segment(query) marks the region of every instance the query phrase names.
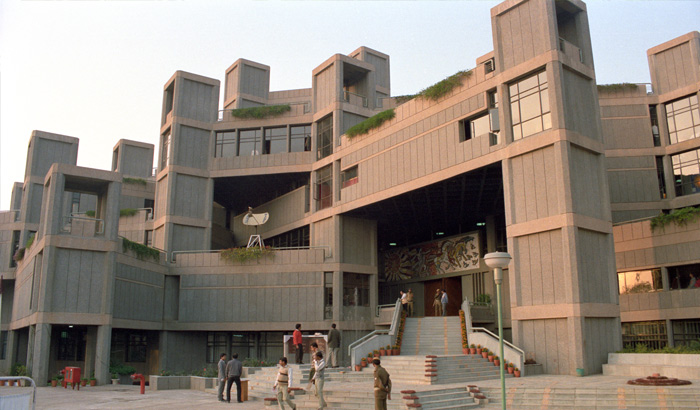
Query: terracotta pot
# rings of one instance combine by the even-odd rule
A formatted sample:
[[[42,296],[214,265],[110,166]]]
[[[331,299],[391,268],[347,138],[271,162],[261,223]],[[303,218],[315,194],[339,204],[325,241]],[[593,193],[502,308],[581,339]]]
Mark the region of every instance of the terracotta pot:
[[[476,353],[480,355],[482,354],[483,349],[479,348],[476,348]]]
[[[488,358],[488,354],[487,352],[483,352],[482,350],[481,354],[483,358]]]
[[[518,371],[514,371],[514,373],[513,373],[515,377],[520,377],[520,372],[521,374],[520,370],[516,370]]]
[[[470,354],[475,355],[477,353],[477,349],[475,348],[469,348],[470,352]]]
[[[469,354],[469,348],[464,348],[463,346],[462,351],[464,355]]]
[[[5,384],[5,380],[0,380],[0,386],[5,386],[6,382]]]
[[[83,388],[84,387],[87,385],[87,381],[85,380],[81,380],[80,384]]]
[[[512,367],[507,367],[507,370],[509,374],[513,374],[514,372],[514,368]]]
[[[494,360],[494,355],[488,355],[487,357],[490,362],[493,362]]]
[[[379,352],[379,356],[384,356],[386,355],[386,351],[384,349],[380,349]]]
[[[355,371],[359,371],[358,372],[362,370],[363,366],[361,365],[355,365]]]
[[[392,355],[396,356],[399,355],[399,349],[392,349]]]
[[[58,382],[56,381],[58,380],[51,380],[51,386],[53,387],[57,387]]]
[[[90,380],[89,385],[92,386],[96,386],[96,380]]]
[[[7,382],[7,386],[12,386],[14,385],[14,381],[12,380],[8,380]]]
[[[500,360],[495,360],[495,358],[493,362],[495,366],[499,366],[500,364]]]

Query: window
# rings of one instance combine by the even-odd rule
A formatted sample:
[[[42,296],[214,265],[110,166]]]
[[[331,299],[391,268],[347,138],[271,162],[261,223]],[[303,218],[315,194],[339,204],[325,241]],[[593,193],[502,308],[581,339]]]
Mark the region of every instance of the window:
[[[19,248],[20,232],[21,231],[12,231],[11,249],[10,266],[11,268],[17,266],[15,261],[13,257]]]
[[[207,342],[206,359],[207,363],[216,363],[219,361],[219,357],[221,353],[227,353],[227,337],[226,333],[218,332],[207,332]]]
[[[171,141],[171,134],[169,130],[162,138],[161,153],[161,169],[163,169],[169,164],[170,156],[170,151],[169,149]]]
[[[462,121],[463,130],[460,134],[460,141],[464,141],[472,139],[480,136],[489,134],[491,129],[490,126],[489,115],[485,114],[478,117],[473,118]]]
[[[700,287],[697,280],[700,275],[700,264],[692,264],[690,265],[686,265],[670,267],[667,268],[668,272],[670,288],[671,290],[688,289],[694,289]]]
[[[8,332],[6,331],[1,331],[0,334],[0,360],[6,360],[7,344]]]
[[[332,154],[333,150],[332,149],[333,121],[333,116],[329,115],[317,123],[317,159],[321,159],[326,157]]]
[[[545,72],[541,72],[519,81],[509,86],[511,109],[513,136],[514,140],[518,140],[551,128],[551,116],[549,102],[547,77]]]
[[[303,125],[299,126],[290,126],[290,152],[306,152],[311,150],[311,125]]]
[[[657,155],[656,162],[657,176],[660,193],[660,198],[664,200],[667,196],[664,170],[663,157]]]
[[[119,153],[118,155],[119,150],[118,146],[113,152],[112,165],[112,171],[116,171],[117,169],[118,161]]]
[[[358,166],[353,166],[341,172],[342,188],[345,188],[352,185],[356,184],[358,181]]]
[[[484,63],[485,74],[486,73],[490,73],[494,71],[495,69],[495,62],[493,58],[488,60]]]
[[[673,167],[676,196],[688,195],[700,192],[700,150],[694,150],[671,156]]]
[[[153,234],[153,230],[145,230],[144,235],[144,245],[151,247],[152,246]]]
[[[251,130],[243,130],[239,132],[239,139],[238,156],[260,155],[262,150],[262,146],[261,135],[262,133],[260,129],[253,129]]]
[[[674,342],[675,346],[684,345],[688,345],[692,342],[700,340],[700,320],[694,320],[673,320],[672,322]]]
[[[332,205],[332,165],[329,165],[320,169],[316,173],[316,192],[317,210],[325,209]]]
[[[69,328],[59,328],[57,352],[57,360],[64,361],[80,361],[84,360],[85,348],[85,329]]]
[[[333,272],[324,272],[324,319],[333,319]]]
[[[673,144],[700,137],[700,112],[698,108],[698,95],[692,95],[666,104],[667,123],[669,132],[670,143]]]
[[[72,193],[71,202],[71,215],[76,214],[79,212],[80,206],[80,193],[74,192]]]
[[[661,141],[659,133],[658,121],[657,110],[656,112],[657,106],[655,105],[650,105],[649,108],[650,119],[654,146],[661,146]]]
[[[661,349],[667,345],[666,321],[650,321],[648,322],[630,322],[622,323],[622,335],[623,347],[629,347],[634,348],[638,344],[642,344],[651,349]]]
[[[310,232],[309,225],[305,225],[305,226],[274,236],[265,240],[266,243],[275,248],[294,247],[308,247],[310,243],[309,230]]]
[[[287,152],[287,127],[280,127],[278,128],[269,128],[264,130],[265,132],[264,146],[263,153],[266,154],[270,154],[283,153]]]
[[[624,294],[643,293],[654,292],[663,290],[662,277],[660,269],[653,269],[649,270],[624,272],[618,272],[618,278],[619,294]]]
[[[216,134],[215,157],[232,157],[236,156],[236,130],[231,131],[217,132]]]
[[[126,361],[129,362],[146,362],[147,346],[147,342],[146,333],[130,333],[128,336],[127,354]]]
[[[343,306],[363,306],[367,307],[370,306],[369,297],[369,275],[350,273],[343,273]]]

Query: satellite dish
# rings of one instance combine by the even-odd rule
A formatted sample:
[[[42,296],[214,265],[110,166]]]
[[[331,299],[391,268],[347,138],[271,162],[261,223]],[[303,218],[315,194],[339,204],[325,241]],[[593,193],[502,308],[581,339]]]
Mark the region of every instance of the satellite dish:
[[[243,224],[250,226],[256,226],[265,224],[269,218],[269,213],[265,213],[255,214],[253,213],[252,208],[249,207],[247,214],[243,218]]]

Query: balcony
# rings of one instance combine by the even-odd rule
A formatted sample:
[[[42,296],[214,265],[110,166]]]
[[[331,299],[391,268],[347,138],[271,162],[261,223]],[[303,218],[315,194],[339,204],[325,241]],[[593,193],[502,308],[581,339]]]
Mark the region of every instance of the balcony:
[[[559,40],[559,48],[564,54],[577,60],[582,63],[584,63],[584,60],[582,50],[576,46],[560,37]]]
[[[360,106],[365,107],[363,108],[368,108],[368,98],[365,96],[345,90],[343,93],[343,101],[344,101],[353,105]]]
[[[271,248],[272,252],[269,256],[263,256],[242,262],[230,261],[224,260],[221,256],[222,250],[177,251],[172,252],[170,258],[173,268],[200,268],[205,267],[210,268],[225,267],[227,272],[236,271],[250,271],[250,267],[255,266],[288,265],[294,265],[298,269],[302,269],[299,265],[314,265],[324,263],[326,257],[330,255],[330,248],[326,246],[311,246],[307,247]],[[320,267],[316,267],[312,270],[318,270]]]
[[[68,234],[73,236],[90,237],[100,236],[104,234],[104,220],[83,216],[72,216],[64,216],[62,220],[60,232],[64,234]]]

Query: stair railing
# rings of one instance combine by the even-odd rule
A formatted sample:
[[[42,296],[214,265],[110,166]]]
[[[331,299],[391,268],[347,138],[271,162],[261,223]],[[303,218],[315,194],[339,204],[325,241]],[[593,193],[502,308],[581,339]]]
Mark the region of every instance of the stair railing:
[[[390,328],[386,329],[375,330],[352,343],[348,347],[348,353],[351,358],[351,367],[360,363],[362,357],[366,357],[368,353],[372,352],[388,345],[393,345],[396,339],[401,314],[401,300],[399,297],[395,304],[395,308]]]

